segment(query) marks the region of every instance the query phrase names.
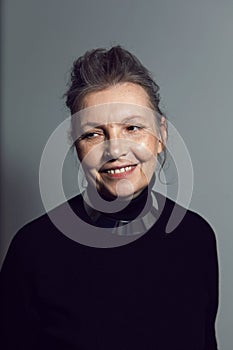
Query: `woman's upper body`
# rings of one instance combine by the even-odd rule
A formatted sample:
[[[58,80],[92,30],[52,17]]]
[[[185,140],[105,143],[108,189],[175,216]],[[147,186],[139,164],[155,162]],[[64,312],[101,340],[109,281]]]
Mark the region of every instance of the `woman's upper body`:
[[[1,306],[2,338],[5,349],[96,349],[217,350],[214,326],[218,301],[218,272],[215,236],[209,224],[197,214],[179,206],[169,199],[152,191],[153,177],[159,158],[166,150],[167,127],[166,120],[159,108],[158,88],[149,73],[133,55],[118,46],[108,51],[99,49],[87,53],[75,62],[71,75],[71,83],[67,95],[67,105],[71,111],[71,136],[88,184],[84,196],[78,195],[68,202],[68,207],[72,209],[78,219],[75,224],[68,219],[66,203],[30,223],[20,230],[12,242],[1,272]],[[183,213],[183,220],[175,226],[172,233],[166,235],[166,226],[175,205]],[[72,238],[57,227],[58,221],[68,231],[72,229]]]
[[[4,349],[56,349],[60,350],[83,349],[148,349],[165,350],[169,349],[184,350],[217,350],[214,326],[218,301],[218,269],[215,236],[209,224],[195,212],[187,211],[180,225],[170,234],[165,233],[166,224],[175,203],[167,198],[163,210],[150,230],[131,243],[112,248],[98,248],[86,246],[72,240],[58,230],[51,222],[47,214],[33,221],[19,231],[12,242],[1,272],[1,331],[1,343]],[[84,208],[82,196],[80,195],[70,200],[70,205],[83,220],[92,224]],[[163,202],[164,197],[156,192],[156,197],[159,204]],[[92,225],[94,233],[97,228]]]

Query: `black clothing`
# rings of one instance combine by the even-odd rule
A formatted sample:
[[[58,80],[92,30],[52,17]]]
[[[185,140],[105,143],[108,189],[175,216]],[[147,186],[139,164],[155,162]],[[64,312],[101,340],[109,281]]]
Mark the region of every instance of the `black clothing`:
[[[215,236],[209,224],[197,214],[188,210],[179,226],[171,234],[165,234],[165,227],[174,204],[170,199],[166,199],[165,207],[159,218],[150,230],[131,243],[113,248],[94,248],[77,243],[60,232],[51,222],[47,214],[24,226],[16,235],[11,244],[1,271],[0,301],[1,335],[0,345],[2,350],[44,350],[48,349],[65,350],[153,350],[216,350],[215,323],[218,300],[218,268]],[[70,204],[85,221],[90,220],[84,210],[81,194],[71,200]],[[159,202],[164,197],[156,193]]]

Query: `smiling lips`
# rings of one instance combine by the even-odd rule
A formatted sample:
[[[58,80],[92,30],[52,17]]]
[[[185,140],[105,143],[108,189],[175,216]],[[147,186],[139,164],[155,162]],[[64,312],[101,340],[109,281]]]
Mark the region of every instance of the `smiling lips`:
[[[126,165],[128,166],[120,167],[116,167],[109,169],[103,170],[102,172],[113,178],[119,178],[124,177],[131,174],[135,169],[137,165]]]

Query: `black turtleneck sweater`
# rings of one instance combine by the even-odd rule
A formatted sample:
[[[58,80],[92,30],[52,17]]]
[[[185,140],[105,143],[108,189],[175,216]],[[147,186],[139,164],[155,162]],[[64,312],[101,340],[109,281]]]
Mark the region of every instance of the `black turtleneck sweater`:
[[[151,229],[129,244],[111,248],[97,248],[79,244],[63,234],[53,225],[46,214],[23,227],[16,235],[10,245],[0,276],[0,312],[1,330],[0,347],[4,350],[52,350],[138,350],[216,350],[215,322],[218,300],[218,272],[215,236],[209,224],[195,212],[187,211],[182,221],[171,234],[165,234],[165,227],[175,202],[167,198],[162,213]],[[90,221],[84,209],[80,194],[69,202],[71,206],[84,221]],[[156,194],[159,205],[164,200],[163,196]],[[84,228],[77,227],[77,234]],[[132,213],[132,204],[128,209]],[[93,226],[94,233],[97,228]]]

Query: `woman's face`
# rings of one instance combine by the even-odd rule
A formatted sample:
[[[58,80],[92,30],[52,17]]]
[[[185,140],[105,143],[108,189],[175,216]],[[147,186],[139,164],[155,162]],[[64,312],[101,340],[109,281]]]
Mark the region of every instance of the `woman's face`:
[[[111,200],[117,197],[123,198],[136,197],[147,186],[152,176],[155,169],[157,158],[157,154],[162,151],[162,144],[159,140],[158,126],[156,126],[156,119],[150,108],[149,98],[145,90],[139,85],[131,83],[122,83],[100,91],[87,94],[84,100],[85,108],[84,113],[81,112],[78,118],[79,137],[75,143],[79,159],[82,164],[89,186],[96,188],[98,192],[103,198]],[[165,132],[165,125],[163,131],[160,126],[160,131]],[[160,122],[165,123],[164,117]]]

